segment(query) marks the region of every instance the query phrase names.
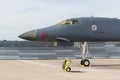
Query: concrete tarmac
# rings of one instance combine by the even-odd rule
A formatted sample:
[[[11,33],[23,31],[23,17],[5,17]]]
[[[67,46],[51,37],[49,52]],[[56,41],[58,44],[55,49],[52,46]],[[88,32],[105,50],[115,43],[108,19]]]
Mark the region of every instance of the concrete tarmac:
[[[66,72],[61,69],[61,65],[63,61],[64,60],[0,60],[0,79],[3,80],[120,80],[120,59],[91,59],[91,66],[86,68],[87,67],[80,67],[79,62],[81,60],[75,60],[77,59],[73,60],[72,61],[72,66],[71,64],[72,71],[70,72]]]

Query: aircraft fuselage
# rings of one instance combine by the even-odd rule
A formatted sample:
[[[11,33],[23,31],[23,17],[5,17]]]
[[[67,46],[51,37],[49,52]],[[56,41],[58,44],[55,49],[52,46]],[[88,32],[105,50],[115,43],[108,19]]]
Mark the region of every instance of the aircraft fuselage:
[[[31,32],[31,31],[27,32],[27,34],[25,33],[24,34],[20,35],[20,37],[28,40],[33,40],[33,41],[35,40],[35,41],[73,41],[73,42],[80,42],[80,41],[89,41],[89,42],[104,41],[106,42],[106,41],[120,41],[120,37],[119,34],[120,34],[120,19],[116,19],[116,18],[100,18],[100,17],[81,17],[81,18],[72,18],[72,19],[69,19],[50,27],[47,27],[42,29],[38,29],[34,31],[37,33],[35,34],[34,39],[32,39],[32,36],[30,36],[31,34],[28,34],[29,32]],[[30,38],[26,37],[27,35],[28,34],[29,37]],[[26,34],[26,36],[22,36]]]

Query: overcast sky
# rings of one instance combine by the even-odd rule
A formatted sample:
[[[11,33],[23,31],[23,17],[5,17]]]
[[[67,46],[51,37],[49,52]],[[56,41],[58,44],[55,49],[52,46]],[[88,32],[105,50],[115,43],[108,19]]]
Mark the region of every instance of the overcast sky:
[[[41,28],[53,25],[61,21],[62,20],[69,18],[78,17],[88,17],[93,15],[96,17],[109,17],[120,18],[120,0],[0,0],[0,40],[22,40],[17,37],[17,36],[22,33],[29,30]]]

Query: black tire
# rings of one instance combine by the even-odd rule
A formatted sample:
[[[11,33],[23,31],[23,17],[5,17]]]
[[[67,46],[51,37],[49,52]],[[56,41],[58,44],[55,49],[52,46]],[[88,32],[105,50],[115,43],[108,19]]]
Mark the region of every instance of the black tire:
[[[82,59],[80,64],[85,66],[86,67],[90,66],[90,61],[87,59]]]
[[[67,69],[66,67],[66,72],[70,72],[71,70],[71,68],[69,66]]]
[[[86,58],[83,62],[83,65],[86,67],[90,66],[90,61],[87,59]]]

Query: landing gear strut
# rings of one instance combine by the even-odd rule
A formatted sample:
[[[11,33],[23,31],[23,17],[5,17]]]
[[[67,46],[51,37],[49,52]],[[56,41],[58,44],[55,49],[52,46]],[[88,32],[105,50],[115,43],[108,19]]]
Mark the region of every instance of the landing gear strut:
[[[89,52],[88,47],[88,43],[86,42],[82,42],[80,43],[80,47],[82,54],[82,59],[80,63],[82,65],[86,67],[90,66],[90,61],[87,59],[88,57]]]

